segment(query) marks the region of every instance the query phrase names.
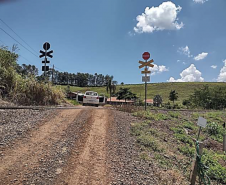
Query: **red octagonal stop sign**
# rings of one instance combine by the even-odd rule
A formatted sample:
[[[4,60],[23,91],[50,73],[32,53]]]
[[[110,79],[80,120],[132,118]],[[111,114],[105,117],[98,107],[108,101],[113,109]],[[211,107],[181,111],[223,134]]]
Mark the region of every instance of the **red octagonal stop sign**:
[[[150,57],[150,53],[148,52],[144,52],[142,56],[142,57],[144,60],[148,60]]]

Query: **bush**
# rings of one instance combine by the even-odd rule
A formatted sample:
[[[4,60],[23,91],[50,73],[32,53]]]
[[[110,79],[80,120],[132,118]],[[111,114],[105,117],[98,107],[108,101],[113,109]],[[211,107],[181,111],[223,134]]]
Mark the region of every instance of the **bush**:
[[[17,80],[17,85],[13,88],[9,94],[9,97],[11,101],[17,104],[24,105],[55,105],[60,103],[64,99],[64,95],[61,90],[54,87],[50,84],[46,84],[41,82],[37,82],[34,78],[24,79],[21,78]]]
[[[207,130],[210,135],[216,135],[220,133],[220,129],[218,124],[214,122],[207,124]]]
[[[45,84],[40,82],[40,83],[36,80],[34,75],[23,76],[17,72],[20,66],[17,63],[18,55],[10,51],[6,48],[0,48],[0,86],[4,91],[4,97],[9,100],[17,104],[24,105],[39,105],[54,104],[58,104],[64,99],[64,95],[61,90],[57,89],[50,84]],[[14,52],[16,49],[15,45],[13,50]]]
[[[173,109],[173,105],[172,107],[169,101],[167,104],[166,102],[163,106],[167,109]]]
[[[188,108],[188,107],[192,105],[191,104],[190,100],[184,99],[186,100],[183,100],[182,104]]]

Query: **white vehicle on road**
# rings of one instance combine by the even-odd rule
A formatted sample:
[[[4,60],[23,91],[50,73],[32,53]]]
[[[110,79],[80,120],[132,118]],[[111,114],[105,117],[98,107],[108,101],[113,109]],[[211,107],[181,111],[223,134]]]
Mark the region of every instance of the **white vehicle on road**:
[[[102,105],[106,103],[106,99],[104,95],[100,96],[99,96],[97,92],[91,91],[86,91],[85,94],[78,94],[77,99],[77,101],[83,104],[83,106],[87,105],[91,105],[91,104],[96,106],[97,108],[100,105]]]

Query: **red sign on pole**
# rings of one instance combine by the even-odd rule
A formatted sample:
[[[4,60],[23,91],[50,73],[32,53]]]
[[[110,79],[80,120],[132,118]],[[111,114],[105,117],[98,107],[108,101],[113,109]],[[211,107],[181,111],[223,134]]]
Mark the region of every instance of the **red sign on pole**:
[[[150,53],[148,52],[144,52],[142,56],[142,57],[144,60],[148,60],[150,57]]]

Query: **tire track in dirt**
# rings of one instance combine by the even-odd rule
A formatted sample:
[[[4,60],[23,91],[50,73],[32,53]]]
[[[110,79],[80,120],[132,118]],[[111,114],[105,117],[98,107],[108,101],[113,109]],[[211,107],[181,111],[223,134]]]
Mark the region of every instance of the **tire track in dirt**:
[[[23,178],[26,174],[31,173],[30,170],[38,167],[40,162],[43,158],[47,157],[48,151],[52,146],[52,144],[60,140],[65,131],[68,127],[81,112],[81,110],[72,109],[68,110],[59,111],[59,114],[43,124],[36,130],[30,132],[28,137],[21,140],[14,144],[14,148],[9,148],[4,151],[4,155],[0,159],[0,175],[1,179],[0,180],[0,184],[8,184],[13,182],[17,184],[22,184]]]
[[[63,172],[58,178],[58,180],[54,183],[58,185],[60,184],[75,185],[104,185],[109,184],[109,180],[107,176],[106,155],[106,135],[108,124],[108,117],[110,116],[108,110],[104,109],[95,109],[92,114],[92,120],[91,127],[88,134],[86,133],[83,140],[80,140],[80,143],[77,143],[78,147],[75,147],[69,159],[68,164],[63,170]]]

